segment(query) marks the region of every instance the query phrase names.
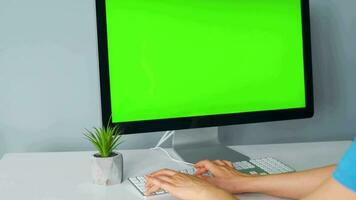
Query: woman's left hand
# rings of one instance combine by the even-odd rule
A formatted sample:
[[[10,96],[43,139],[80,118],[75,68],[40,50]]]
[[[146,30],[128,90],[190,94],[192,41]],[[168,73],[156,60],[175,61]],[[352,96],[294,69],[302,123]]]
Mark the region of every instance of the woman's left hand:
[[[181,173],[168,169],[164,169],[157,172],[151,174],[145,177],[146,181],[146,186],[147,190],[146,195],[149,195],[153,193],[162,189],[168,192],[173,196],[179,199],[184,200],[217,200],[215,199],[224,200],[236,200],[236,198],[231,194],[223,190],[218,188],[204,180],[197,177]]]

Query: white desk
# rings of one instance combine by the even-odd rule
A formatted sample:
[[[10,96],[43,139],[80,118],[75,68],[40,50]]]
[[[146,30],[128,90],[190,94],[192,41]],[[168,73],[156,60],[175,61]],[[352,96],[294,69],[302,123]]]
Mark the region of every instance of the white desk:
[[[133,188],[127,180],[128,177],[147,174],[149,172],[164,168],[184,169],[186,166],[172,162],[161,151],[141,150],[122,150],[124,157],[124,176],[125,180],[122,184],[108,187],[98,186],[91,184],[90,166],[91,168],[90,160],[92,152],[41,153],[16,153],[6,154],[0,162],[0,199],[3,200],[133,200],[140,199],[138,192]],[[338,161],[351,142],[349,141],[341,142],[306,143],[292,144],[268,145],[234,146],[233,148],[253,158],[259,158],[269,156],[274,157],[288,164],[298,170],[322,166],[334,163]],[[244,200],[261,199],[267,200],[278,199],[258,194],[250,194],[248,195],[239,195],[240,199]],[[170,197],[163,199],[174,199]]]

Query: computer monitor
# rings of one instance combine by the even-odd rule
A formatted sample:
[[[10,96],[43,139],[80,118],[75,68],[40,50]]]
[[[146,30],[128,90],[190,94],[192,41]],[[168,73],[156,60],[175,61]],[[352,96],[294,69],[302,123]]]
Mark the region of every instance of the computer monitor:
[[[141,133],[157,131],[186,129],[183,133],[175,135],[174,149],[184,159],[191,162],[201,159],[223,158],[235,161],[248,158],[231,151],[218,142],[216,129],[199,129],[193,135],[189,129],[249,123],[305,118],[313,116],[313,97],[311,55],[309,6],[309,0],[193,0],[189,1],[173,0],[96,0],[102,112],[103,122],[120,125],[124,134]]]

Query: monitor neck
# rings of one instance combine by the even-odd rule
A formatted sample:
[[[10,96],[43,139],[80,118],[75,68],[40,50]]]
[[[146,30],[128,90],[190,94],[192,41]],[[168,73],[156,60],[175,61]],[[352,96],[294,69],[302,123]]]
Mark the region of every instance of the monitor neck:
[[[175,131],[173,139],[172,144],[174,150],[185,162],[194,163],[198,162],[198,161],[207,159],[210,160],[228,160],[234,162],[250,160],[250,158],[227,147],[220,142],[218,135],[218,127],[213,128],[205,128],[193,129],[181,130]]]

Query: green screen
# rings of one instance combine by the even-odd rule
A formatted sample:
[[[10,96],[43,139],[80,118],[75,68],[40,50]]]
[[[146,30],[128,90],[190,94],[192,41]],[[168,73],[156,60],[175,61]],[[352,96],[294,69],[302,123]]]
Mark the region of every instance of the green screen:
[[[302,31],[301,6],[300,0],[112,0],[106,0],[109,67],[111,94],[112,118],[113,122],[124,122],[237,113],[286,109],[295,108],[302,108],[306,106],[305,97]]]

